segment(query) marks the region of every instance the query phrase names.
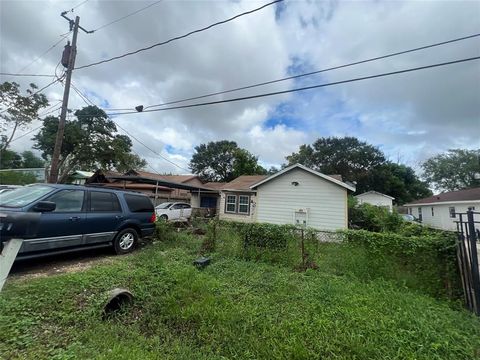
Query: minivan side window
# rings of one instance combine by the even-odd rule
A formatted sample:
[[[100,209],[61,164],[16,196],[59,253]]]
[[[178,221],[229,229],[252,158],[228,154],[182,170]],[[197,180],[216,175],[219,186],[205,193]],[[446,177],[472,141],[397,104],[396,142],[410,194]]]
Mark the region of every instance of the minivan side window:
[[[120,212],[121,210],[120,204],[116,194],[108,192],[92,191],[90,193],[90,212]]]
[[[84,190],[62,190],[45,199],[48,201],[55,202],[56,206],[54,212],[81,212],[83,208],[84,198]]]
[[[153,204],[149,198],[145,196],[128,194],[125,194],[124,196],[128,207],[131,212],[150,212],[150,213],[154,212],[154,208]]]

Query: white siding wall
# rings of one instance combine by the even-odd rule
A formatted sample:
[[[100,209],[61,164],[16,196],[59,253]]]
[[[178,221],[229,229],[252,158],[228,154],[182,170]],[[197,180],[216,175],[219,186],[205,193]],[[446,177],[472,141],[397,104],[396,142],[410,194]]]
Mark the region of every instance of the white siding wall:
[[[422,216],[423,220],[422,223],[436,228],[447,230],[456,230],[456,225],[454,221],[459,219],[458,215],[456,218],[450,218],[449,207],[455,207],[455,212],[460,213],[465,213],[468,209],[468,207],[474,206],[477,212],[480,210],[480,201],[473,201],[471,202],[459,203],[445,204],[414,206],[409,206],[412,210],[411,214],[417,218],[419,217],[419,213],[418,208],[421,207],[422,209]],[[434,210],[433,217],[432,215],[432,206]]]
[[[256,202],[257,204],[255,193],[235,192],[228,193],[221,192],[220,200],[219,215],[219,220],[230,220],[242,222],[255,222],[256,206]],[[250,213],[249,215],[234,213],[226,213],[225,208],[226,194],[239,195],[250,195]],[[238,197],[237,200],[238,203]]]
[[[388,207],[389,210],[392,211],[393,204],[391,199],[385,197],[377,194],[371,193],[367,194],[361,194],[355,197],[359,200],[359,204],[366,203],[377,206]]]
[[[256,221],[278,224],[294,224],[294,211],[300,209],[308,209],[308,221],[307,226],[325,230],[330,230],[343,229],[347,227],[347,190],[341,187],[308,172],[298,168],[290,171],[260,186],[257,190],[257,198]],[[299,183],[298,187],[291,185],[294,181]]]

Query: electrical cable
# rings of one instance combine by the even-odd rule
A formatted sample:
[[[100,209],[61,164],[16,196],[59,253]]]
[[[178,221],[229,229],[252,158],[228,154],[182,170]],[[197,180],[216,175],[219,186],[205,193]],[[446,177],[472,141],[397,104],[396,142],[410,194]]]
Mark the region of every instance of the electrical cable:
[[[90,0],[84,0],[84,1],[80,3],[75,6],[70,10],[68,11],[71,12],[73,13],[75,9],[79,7],[89,1]]]
[[[306,73],[290,76],[275,80],[268,81],[227,90],[207,94],[163,103],[146,106],[144,110],[151,108],[160,107],[188,101],[201,99],[204,98],[253,88],[285,81],[299,78],[348,67],[392,57],[417,51],[423,50],[448,44],[473,38],[480,36],[480,32],[475,34],[453,39],[432,44],[396,52],[385,55],[353,62],[347,64],[339,65]],[[132,110],[132,108],[128,109],[108,109],[111,110]]]
[[[182,167],[179,165],[173,162],[161,154],[151,148],[145,144],[140,140],[134,136],[130,133],[107,114],[107,117],[115,123],[120,129],[124,131],[127,135],[135,140],[143,146],[164,160],[177,167],[183,170],[190,172],[190,170]],[[71,84],[71,85],[74,90],[86,104],[90,106],[91,105],[97,107],[98,107],[72,83]]]
[[[33,96],[46,89],[52,85],[62,80],[59,78],[56,79],[40,89],[32,93],[25,97],[25,98],[29,98]],[[13,107],[15,106],[13,105],[10,106],[6,108],[1,111],[0,110],[0,114],[1,114],[7,111]]]
[[[0,76],[10,76],[27,77],[50,77],[53,75],[43,74],[28,74],[10,73],[0,72]]]
[[[480,56],[467,58],[446,62],[411,68],[395,71],[360,77],[339,81],[308,86],[286,90],[253,95],[229,99],[223,100],[200,103],[156,109],[145,110],[139,113],[144,113],[162,111],[181,109],[189,108],[233,102],[266,97],[302,91],[325,87],[342,84],[349,83],[371,79],[395,75],[422,70],[454,64],[476,60],[480,60]],[[108,116],[113,116],[131,114],[140,114],[136,111],[130,112],[109,113]]]
[[[93,32],[96,32],[109,26],[116,23],[121,21],[136,14],[149,8],[163,1],[164,0],[159,0],[133,12],[117,19],[103,25],[93,30]]]
[[[39,126],[17,137],[11,140],[10,144],[11,143],[41,128],[42,126],[43,128],[43,124]],[[58,107],[54,109],[45,113],[38,115],[38,118],[43,117],[45,116],[61,109],[61,106],[58,106],[56,103],[54,106]]]
[[[180,39],[185,38],[193,34],[205,31],[216,26],[224,24],[232,21],[240,17],[254,13],[274,4],[284,1],[285,0],[276,0],[262,6],[252,10],[244,12],[222,21],[217,22],[202,28],[195,30],[183,35],[175,37],[165,41],[153,44],[153,45],[130,52],[117,56],[89,64],[77,67],[74,70],[82,69],[117,60],[125,57],[149,50],[156,47],[161,46]]]

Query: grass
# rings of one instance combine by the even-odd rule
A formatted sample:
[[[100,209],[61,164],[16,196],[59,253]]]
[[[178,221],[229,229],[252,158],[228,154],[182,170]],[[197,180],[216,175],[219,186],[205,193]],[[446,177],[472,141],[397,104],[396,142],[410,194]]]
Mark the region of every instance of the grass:
[[[0,297],[0,359],[245,359],[480,359],[480,320],[463,310],[453,309],[449,303],[412,291],[393,282],[373,278],[365,282],[342,271],[339,264],[335,265],[332,258],[335,248],[329,243],[324,250],[331,255],[317,260],[320,269],[297,273],[286,266],[250,261],[214,253],[212,265],[201,271],[194,268],[191,263],[198,255],[200,241],[180,232],[168,240],[145,247],[128,257],[117,257],[112,263],[98,266],[86,271],[29,280],[16,279],[8,282]],[[102,321],[101,310],[107,291],[118,286],[129,288],[135,296],[134,305],[108,320]]]

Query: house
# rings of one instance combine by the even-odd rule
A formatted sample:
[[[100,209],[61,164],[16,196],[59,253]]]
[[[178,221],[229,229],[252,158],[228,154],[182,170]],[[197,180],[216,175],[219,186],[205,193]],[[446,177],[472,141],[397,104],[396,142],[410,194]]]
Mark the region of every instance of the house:
[[[260,175],[246,176],[241,176],[226,184],[221,187],[218,213],[220,219],[247,222],[263,222],[277,224],[292,224],[310,227],[323,230],[334,230],[347,228],[348,223],[347,200],[347,191],[355,191],[354,187],[339,180],[339,178],[322,174],[299,164],[295,164],[269,176]]]
[[[458,213],[464,213],[468,210],[480,210],[480,187],[461,190],[442,193],[431,197],[420,199],[405,205],[408,209],[408,213],[416,217],[424,224],[437,228],[447,230],[456,230],[456,225],[455,221],[459,221]]]
[[[375,191],[369,191],[355,196],[359,203],[360,204],[367,203],[376,206],[387,208],[391,213],[393,210],[393,201],[395,198],[379,192]]]

